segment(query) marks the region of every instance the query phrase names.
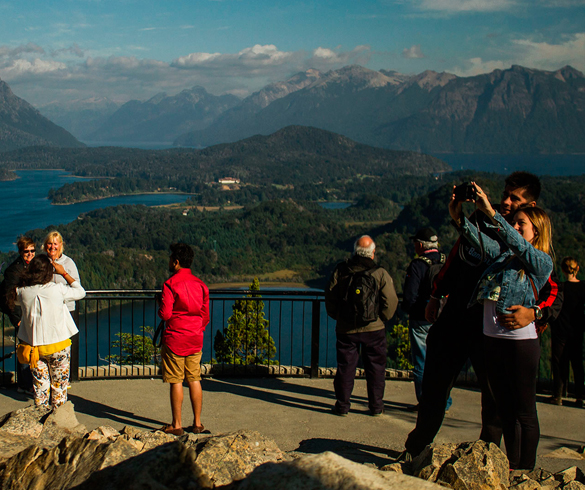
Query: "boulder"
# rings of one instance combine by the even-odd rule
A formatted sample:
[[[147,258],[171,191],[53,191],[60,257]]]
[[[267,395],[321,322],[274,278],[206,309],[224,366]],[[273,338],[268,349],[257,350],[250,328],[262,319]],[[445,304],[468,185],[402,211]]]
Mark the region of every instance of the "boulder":
[[[258,466],[268,462],[279,462],[284,460],[284,456],[274,441],[264,437],[256,431],[241,431],[209,437],[197,444],[196,449],[197,454],[196,459],[197,464],[216,486],[226,485],[235,481],[242,480]]]
[[[290,461],[279,463],[267,463],[258,467],[244,480],[238,485],[238,490],[297,490],[301,489],[322,490],[356,490],[360,489],[377,490],[397,489],[406,490],[429,490],[442,488],[436,484],[405,475],[389,471],[382,471],[350,461],[332,452],[326,452],[321,454],[309,455]]]
[[[553,451],[542,456],[543,457],[552,458],[567,459],[578,460],[582,461],[584,459],[584,455],[578,451],[572,450],[566,447],[561,447]]]
[[[509,463],[505,455],[495,444],[481,441],[456,444],[447,444],[428,447],[412,461],[413,474],[417,477],[436,482],[449,487],[462,490],[489,489],[506,489],[509,485]]]
[[[7,414],[0,419],[0,461],[8,458],[18,453],[24,449],[32,445],[48,449],[55,447],[64,437],[75,436],[83,436],[86,431],[86,427],[79,423],[75,415],[74,406],[70,401],[53,410],[45,408],[38,408],[33,405]]]
[[[559,481],[562,485],[566,485],[571,482],[575,481],[579,482],[583,482],[584,478],[583,472],[576,466],[571,467],[566,469],[562,471],[555,474],[554,476],[555,480]]]

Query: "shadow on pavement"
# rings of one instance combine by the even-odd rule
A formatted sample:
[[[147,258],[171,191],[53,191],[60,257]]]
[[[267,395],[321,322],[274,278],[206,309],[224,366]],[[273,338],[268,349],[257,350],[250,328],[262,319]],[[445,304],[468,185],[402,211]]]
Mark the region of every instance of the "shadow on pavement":
[[[128,424],[150,430],[164,424],[161,421],[136,415],[132,412],[125,411],[71,394],[67,398],[74,404],[76,412],[83,413],[98,418],[103,418],[124,424]]]
[[[357,463],[373,463],[378,467],[393,463],[396,458],[401,454],[399,451],[394,451],[384,448],[336,439],[318,438],[314,438],[301,441],[298,448],[294,451],[301,453],[314,454],[330,451]]]

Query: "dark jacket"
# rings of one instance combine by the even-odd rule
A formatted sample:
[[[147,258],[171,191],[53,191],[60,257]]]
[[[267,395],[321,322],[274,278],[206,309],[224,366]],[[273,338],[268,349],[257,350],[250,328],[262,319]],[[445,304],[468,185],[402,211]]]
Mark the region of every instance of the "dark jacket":
[[[384,322],[390,320],[394,314],[398,303],[398,300],[392,279],[386,270],[380,267],[371,274],[375,280],[379,288],[379,316],[377,320],[363,327],[356,328],[353,323],[349,323],[342,318],[338,318],[340,309],[340,303],[345,293],[339,286],[340,271],[349,268],[349,272],[357,272],[371,269],[377,265],[372,259],[359,256],[353,256],[350,260],[337,265],[325,290],[325,299],[326,309],[329,316],[337,320],[336,329],[337,333],[357,333],[375,331],[380,330],[385,328]]]
[[[4,279],[0,284],[0,310],[8,316],[13,326],[17,327],[21,319],[21,310],[20,306],[15,305],[11,310],[7,303],[6,295],[12,288],[16,287],[22,273],[25,269],[26,265],[22,257],[20,255],[6,270],[4,273]]]
[[[403,291],[403,299],[401,305],[402,310],[409,314],[410,319],[422,321],[425,320],[425,309],[429,299],[431,291],[427,279],[427,273],[430,267],[428,263],[419,258],[415,258],[408,266]],[[439,263],[442,254],[435,250],[424,252],[424,256],[434,263]]]

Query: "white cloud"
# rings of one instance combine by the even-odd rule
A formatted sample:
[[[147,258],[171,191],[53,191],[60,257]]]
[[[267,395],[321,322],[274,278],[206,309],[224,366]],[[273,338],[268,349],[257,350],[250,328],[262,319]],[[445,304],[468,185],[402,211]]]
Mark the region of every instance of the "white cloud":
[[[33,43],[29,43],[27,44],[18,46],[14,48],[7,46],[0,46],[0,58],[6,57],[10,58],[19,56],[25,54],[31,53],[40,54],[44,54],[45,50],[41,47]]]
[[[554,71],[566,65],[570,65],[582,71],[585,70],[585,32],[565,36],[565,41],[557,44],[553,44],[546,42],[538,42],[528,39],[513,39],[505,60],[487,60],[477,57],[467,60],[462,67],[457,67],[450,71],[460,76],[471,76],[492,71],[496,69],[506,69],[513,65],[519,65],[530,68]]]
[[[585,69],[585,32],[573,34],[569,36],[565,36],[566,41],[556,44],[552,44],[545,42],[537,42],[527,39],[518,39],[513,41],[514,45],[519,49],[522,62],[517,64],[543,69],[554,70],[565,65],[570,65],[581,70]]]
[[[425,56],[422,52],[421,49],[420,44],[418,45],[414,45],[409,48],[405,48],[402,52],[402,56],[407,59],[416,59],[425,58]]]
[[[441,12],[454,13],[477,12],[489,12],[507,10],[517,4],[514,0],[414,0],[413,4],[418,10]]]
[[[466,61],[464,67],[458,67],[448,71],[462,77],[473,76],[491,72],[497,69],[505,69],[511,67],[510,63],[507,64],[502,61],[494,60],[484,61],[479,56]]]
[[[68,67],[64,63],[51,60],[42,60],[37,58],[31,61],[23,59],[15,60],[0,69],[0,74],[2,74],[2,78],[10,79],[22,77],[23,78],[33,75],[45,74],[59,70],[64,70]]]

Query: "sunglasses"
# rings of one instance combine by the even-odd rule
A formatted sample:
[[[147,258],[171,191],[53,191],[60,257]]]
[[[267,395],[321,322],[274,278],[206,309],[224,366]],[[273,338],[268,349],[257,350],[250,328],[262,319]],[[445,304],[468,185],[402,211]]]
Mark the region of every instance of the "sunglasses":
[[[37,252],[34,249],[32,250],[24,250],[23,253],[25,255],[30,254],[34,254]]]

